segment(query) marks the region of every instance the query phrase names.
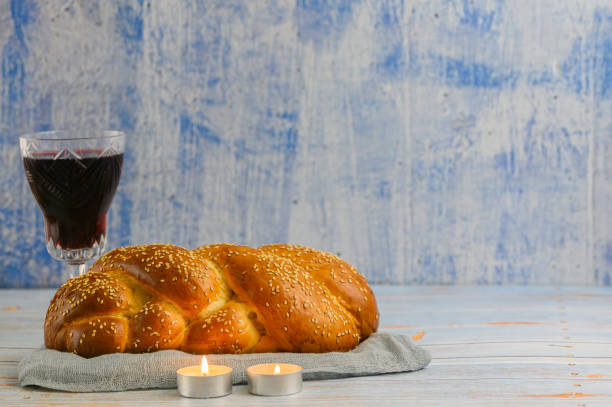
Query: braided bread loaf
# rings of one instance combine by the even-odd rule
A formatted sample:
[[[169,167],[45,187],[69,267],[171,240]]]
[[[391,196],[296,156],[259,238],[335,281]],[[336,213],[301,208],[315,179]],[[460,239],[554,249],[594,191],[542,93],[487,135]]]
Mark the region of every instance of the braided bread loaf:
[[[118,248],[101,257],[86,274],[69,280],[57,291],[48,308],[44,329],[45,347],[75,353],[85,357],[117,352],[139,353],[167,349],[178,349],[192,353],[235,353],[281,351],[303,352],[349,351],[378,328],[378,314],[375,298],[364,277],[351,266],[336,256],[305,247],[280,244],[264,246],[258,249],[228,244],[217,244],[198,248],[192,251],[172,245],[147,245]]]

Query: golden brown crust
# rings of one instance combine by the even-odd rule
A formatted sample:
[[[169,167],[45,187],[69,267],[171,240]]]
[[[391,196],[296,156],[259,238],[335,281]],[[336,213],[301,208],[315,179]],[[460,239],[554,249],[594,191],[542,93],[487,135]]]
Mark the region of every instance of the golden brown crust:
[[[123,312],[131,307],[131,290],[127,287],[122,282],[101,274],[88,273],[80,277],[69,280],[58,290],[49,307],[45,321],[44,332],[45,343],[46,347],[73,352],[83,355],[94,356],[98,349],[101,354],[115,352],[118,346],[122,350],[125,342],[125,330],[122,329],[127,321],[123,316]],[[120,331],[116,331],[109,324],[99,329],[100,335],[91,322],[99,320],[104,321],[108,318],[116,316],[113,322],[121,324]],[[113,350],[108,348],[108,344],[112,344]]]
[[[336,256],[301,246],[283,245],[267,245],[258,249],[228,244],[201,246],[193,251],[171,245],[150,245],[126,247],[113,250],[98,260],[85,275],[69,280],[57,292],[50,304],[45,322],[45,345],[49,348],[72,352],[87,357],[116,352],[144,352],[165,349],[179,349],[194,353],[233,353],[277,351],[310,352],[344,351],[351,349],[377,329],[378,315],[375,298],[365,279],[351,266]]]
[[[187,352],[200,354],[219,353],[247,353],[256,345],[260,338],[260,336],[254,324],[249,318],[250,308],[246,304],[233,301],[229,301],[226,305],[213,314],[203,319],[195,321],[190,327],[187,338],[181,349]]]
[[[308,272],[313,278],[321,282],[355,318],[363,336],[367,337],[378,329],[378,311],[374,295],[365,278],[351,265],[333,254],[312,249],[304,246],[281,244],[260,246],[260,250],[289,260]]]
[[[334,350],[350,350],[360,342],[361,335],[356,326],[356,320],[338,301],[325,286],[291,261],[259,250],[243,246],[227,245],[214,245],[209,247],[205,246],[196,250],[219,264],[226,273],[229,285],[236,294],[247,301],[257,310],[267,334],[275,340],[281,350],[295,352],[326,352]]]
[[[229,295],[223,279],[218,274],[214,266],[208,261],[189,250],[173,245],[154,244],[150,245],[124,247],[113,250],[98,260],[90,269],[89,273],[103,272],[107,274],[122,274],[129,278],[137,280],[140,286],[150,295],[163,298],[177,306],[189,318],[194,318],[215,301],[226,301]]]
[[[136,353],[147,352],[155,350],[171,349],[175,349],[182,345],[186,323],[184,316],[170,303],[159,299],[155,299],[145,303],[140,309],[130,320],[130,330],[131,334],[129,343],[127,345],[127,351],[131,353]]]
[[[75,353],[85,357],[93,357],[103,354],[120,352],[124,351],[126,339],[128,331],[128,322],[126,318],[104,316],[88,320],[80,320],[70,325],[66,331],[65,338],[65,349],[59,349]]]

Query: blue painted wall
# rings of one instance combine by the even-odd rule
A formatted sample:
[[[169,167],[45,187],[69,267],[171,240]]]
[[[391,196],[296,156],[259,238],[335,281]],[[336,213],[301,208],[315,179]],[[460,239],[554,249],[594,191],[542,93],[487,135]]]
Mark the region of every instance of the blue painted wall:
[[[357,266],[371,281],[413,284],[612,284],[612,5],[609,0],[475,1],[324,0],[312,1],[84,1],[0,0],[0,287],[57,285],[61,265],[45,254],[41,217],[23,176],[16,137],[21,131],[84,126],[124,129],[130,135],[124,173],[110,213],[110,246],[168,241],[191,248],[208,242],[229,241],[253,245],[290,241],[336,252]]]

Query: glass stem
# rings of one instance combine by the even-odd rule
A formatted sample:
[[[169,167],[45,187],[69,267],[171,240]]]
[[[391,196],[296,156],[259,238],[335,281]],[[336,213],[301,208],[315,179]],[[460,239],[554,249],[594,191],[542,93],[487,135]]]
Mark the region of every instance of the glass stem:
[[[86,264],[84,263],[80,263],[82,264],[68,264],[69,270],[69,278],[73,278],[81,275],[85,273],[86,269]]]

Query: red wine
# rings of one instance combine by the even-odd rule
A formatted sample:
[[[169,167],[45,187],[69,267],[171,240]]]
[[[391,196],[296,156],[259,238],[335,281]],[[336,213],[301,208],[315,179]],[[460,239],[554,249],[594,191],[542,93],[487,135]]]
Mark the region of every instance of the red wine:
[[[53,159],[57,153],[37,153],[35,158],[22,158],[26,176],[34,196],[44,214],[46,240],[64,249],[72,249],[91,248],[106,236],[106,222],[107,212],[119,182],[123,160],[123,154],[98,157],[99,151],[76,151],[83,158],[79,159],[72,156]]]

